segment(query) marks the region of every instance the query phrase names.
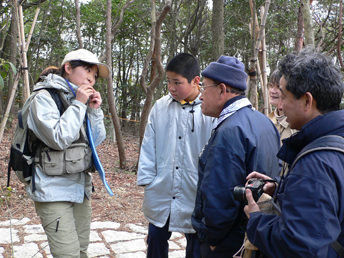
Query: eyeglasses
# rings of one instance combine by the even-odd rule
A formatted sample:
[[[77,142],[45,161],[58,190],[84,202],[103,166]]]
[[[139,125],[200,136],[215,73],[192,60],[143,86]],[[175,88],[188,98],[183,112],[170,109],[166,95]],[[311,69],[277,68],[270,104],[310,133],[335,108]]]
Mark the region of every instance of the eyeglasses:
[[[199,85],[201,86],[199,86],[199,90],[202,94],[203,93],[206,87],[215,86],[221,84],[219,83],[207,85],[203,85],[203,83],[202,81]]]

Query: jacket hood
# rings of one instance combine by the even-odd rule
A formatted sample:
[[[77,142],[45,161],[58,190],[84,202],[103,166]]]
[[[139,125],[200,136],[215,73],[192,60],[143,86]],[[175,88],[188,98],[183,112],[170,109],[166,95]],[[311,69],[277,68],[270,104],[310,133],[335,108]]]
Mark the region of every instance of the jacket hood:
[[[277,157],[290,164],[291,164],[299,152],[308,144],[314,140],[320,137],[327,135],[335,135],[344,136],[344,109],[339,111],[333,111],[323,115],[317,117],[305,124],[299,132],[284,140],[283,141],[283,145],[277,155]]]
[[[33,91],[35,91],[45,88],[43,89],[52,88],[58,90],[60,90],[66,92],[71,92],[70,88],[69,87],[64,78],[58,75],[54,74],[50,74],[44,77],[43,75],[44,80],[42,82],[38,82],[34,87]],[[74,91],[76,92],[78,88],[76,85],[70,82],[71,86],[72,86]]]

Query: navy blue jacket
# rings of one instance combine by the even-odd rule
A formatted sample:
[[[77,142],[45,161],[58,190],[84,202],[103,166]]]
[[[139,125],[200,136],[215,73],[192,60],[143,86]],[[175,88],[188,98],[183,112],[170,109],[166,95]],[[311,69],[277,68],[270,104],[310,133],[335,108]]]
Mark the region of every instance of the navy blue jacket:
[[[285,178],[277,195],[282,212],[282,216],[269,215],[259,212],[251,213],[247,228],[248,239],[269,257],[276,257],[280,258],[287,257],[338,257],[334,250],[329,245],[338,239],[340,245],[344,244],[344,161],[344,154],[334,151],[316,151],[303,156]],[[291,164],[303,147],[319,137],[327,135],[335,135],[344,136],[344,111],[335,111],[317,117],[305,125],[299,133],[284,141],[278,157]]]
[[[234,253],[239,250],[243,243],[244,233],[242,227],[242,220],[246,217],[243,211],[244,203],[234,200],[233,195],[233,190],[235,186],[243,186],[246,182],[246,176],[253,171],[257,171],[272,176],[277,176],[279,173],[279,164],[276,155],[280,145],[278,132],[271,120],[259,112],[248,107],[245,107],[240,109],[221,123],[213,133],[204,149],[200,154],[198,171],[199,177],[195,209],[192,218],[192,223],[201,241],[209,245],[216,246],[216,250]]]

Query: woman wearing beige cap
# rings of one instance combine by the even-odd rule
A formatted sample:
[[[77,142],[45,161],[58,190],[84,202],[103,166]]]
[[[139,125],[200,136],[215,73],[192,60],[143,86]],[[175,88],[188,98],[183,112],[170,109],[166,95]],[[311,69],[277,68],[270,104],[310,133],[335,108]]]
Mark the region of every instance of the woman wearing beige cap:
[[[101,95],[93,87],[98,77],[107,77],[111,74],[108,66],[99,62],[98,58],[88,50],[81,49],[71,52],[66,55],[59,69],[52,69],[52,73],[42,77],[34,88],[35,96],[32,100],[28,117],[28,127],[33,135],[39,139],[39,146],[35,154],[36,160],[35,169],[32,179],[26,186],[27,195],[34,201],[36,209],[48,238],[51,254],[55,257],[88,257],[87,250],[89,242],[91,215],[91,205],[90,200],[92,189],[91,174],[94,170],[92,159],[92,154],[86,134],[86,112],[90,123],[95,145],[99,144],[104,140],[106,135],[103,120],[104,115],[100,107],[102,102]]]

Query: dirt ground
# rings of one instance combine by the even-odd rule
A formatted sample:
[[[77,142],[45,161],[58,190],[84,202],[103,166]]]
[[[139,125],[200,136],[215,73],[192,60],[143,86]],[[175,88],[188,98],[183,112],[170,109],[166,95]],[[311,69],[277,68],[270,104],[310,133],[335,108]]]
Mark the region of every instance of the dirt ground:
[[[143,197],[143,188],[136,186],[136,180],[135,167],[137,162],[139,150],[139,138],[134,136],[125,134],[123,139],[125,148],[127,163],[127,168],[123,170],[119,168],[119,158],[116,144],[107,139],[100,145],[96,148],[98,153],[106,174],[106,179],[114,194],[111,198],[102,183],[98,174],[93,173],[93,182],[95,190],[92,196],[92,221],[114,221],[122,224],[133,223],[146,223],[141,208]],[[35,211],[33,202],[27,196],[23,184],[17,180],[15,173],[11,172],[10,190],[6,188],[7,180],[7,169],[9,158],[11,142],[15,126],[15,121],[12,126],[6,129],[0,147],[0,218],[0,222],[11,218],[20,219],[24,217],[30,218],[33,223],[41,223]]]

